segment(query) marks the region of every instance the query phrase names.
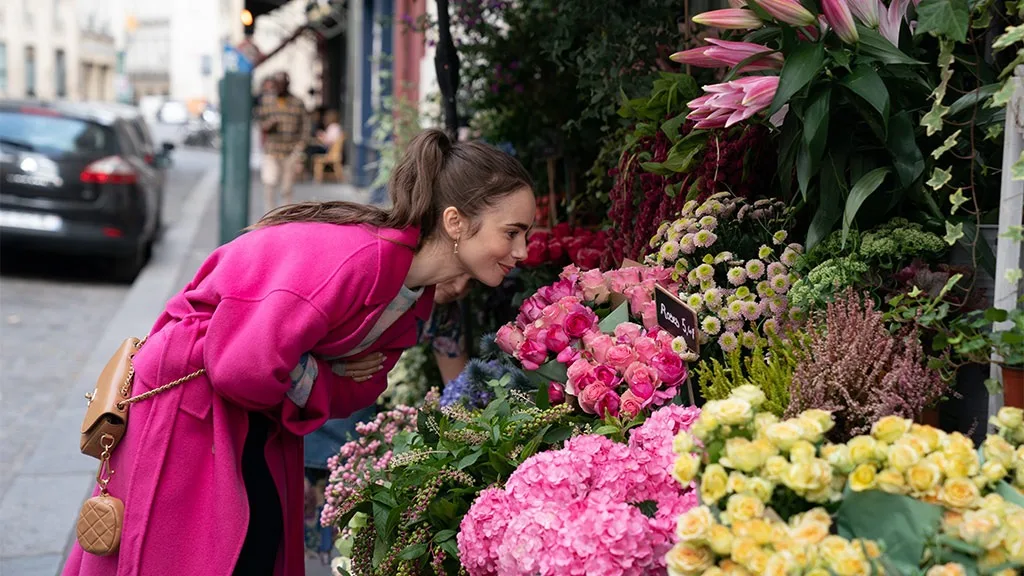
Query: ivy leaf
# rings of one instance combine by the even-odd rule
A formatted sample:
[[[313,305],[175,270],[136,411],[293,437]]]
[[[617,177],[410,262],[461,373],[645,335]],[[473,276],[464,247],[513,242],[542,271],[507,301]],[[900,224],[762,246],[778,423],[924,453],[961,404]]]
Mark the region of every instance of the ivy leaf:
[[[1011,180],[1024,180],[1024,151],[1022,151],[1021,155],[1018,159],[1011,167]]]
[[[943,239],[951,246],[964,236],[963,229],[963,222],[954,225],[947,221],[945,223],[946,233]]]
[[[932,157],[937,160],[940,156],[954,147],[961,132],[960,128],[958,130],[949,136],[942,145],[932,152]]]
[[[943,117],[949,112],[949,107],[943,105],[936,99],[930,111],[923,116],[920,122],[921,126],[926,127],[926,135],[931,136],[940,131],[943,124]]]
[[[951,167],[946,170],[942,170],[935,166],[932,177],[925,183],[934,190],[939,190],[951,180]]]
[[[1009,47],[1019,43],[1024,42],[1024,24],[1016,26],[1010,26],[1006,28],[1005,33],[999,36],[992,45],[993,51],[998,51]]]
[[[952,216],[958,210],[961,205],[967,202],[967,197],[963,195],[962,188],[958,188],[954,193],[949,196],[949,200],[952,206],[950,213]]]
[[[1002,135],[1003,129],[1003,124],[998,123],[990,125],[986,130],[985,140],[993,140],[998,138]]]
[[[917,18],[918,22],[915,34],[919,35],[928,33],[934,36],[947,36],[959,42],[965,42],[969,23],[969,10],[967,0],[922,0],[917,9]]]
[[[1006,270],[1004,277],[1009,284],[1014,285],[1018,283],[1024,276],[1024,269],[1016,268]]]
[[[994,93],[988,105],[989,108],[995,108],[1004,107],[1009,101],[1013,93],[1013,83],[1008,79],[997,92]]]

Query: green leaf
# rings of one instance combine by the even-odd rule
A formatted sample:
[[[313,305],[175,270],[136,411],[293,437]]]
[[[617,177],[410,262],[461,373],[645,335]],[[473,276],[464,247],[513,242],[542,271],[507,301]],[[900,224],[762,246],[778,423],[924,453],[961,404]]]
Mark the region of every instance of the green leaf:
[[[440,542],[451,539],[457,536],[458,531],[451,529],[440,530],[432,539],[435,542]]]
[[[950,214],[953,215],[959,208],[962,204],[966,203],[968,199],[962,192],[962,188],[958,188],[954,193],[950,195],[949,200],[951,204],[951,209]]]
[[[952,177],[951,173],[952,169],[951,167],[945,170],[940,169],[936,166],[933,170],[932,176],[926,183],[931,189],[938,191],[947,184],[948,184]]]
[[[951,246],[955,244],[959,240],[964,237],[963,226],[962,222],[955,224],[955,225],[947,221],[945,223],[946,233],[944,236],[944,240]]]
[[[1003,497],[1003,499],[1020,507],[1024,508],[1024,494],[1023,494],[1010,485],[1005,480],[999,482],[996,486],[995,491]]]
[[[923,155],[916,141],[914,128],[909,111],[903,111],[892,116],[886,144],[889,152],[892,157],[894,167],[899,178],[900,184],[903,188],[909,188],[925,170],[925,163]]]
[[[1024,180],[1024,152],[1023,150],[1020,156],[1011,166],[1011,180]]]
[[[818,207],[808,229],[806,245],[808,251],[830,234],[834,225],[842,216],[842,206],[844,191],[847,187],[845,178],[846,160],[844,155],[836,156],[830,151],[823,162],[821,174]]]
[[[673,144],[679,141],[683,136],[680,132],[680,128],[685,121],[686,117],[689,112],[685,111],[670,119],[663,122],[660,128],[662,132],[666,135]]]
[[[888,125],[890,102],[888,90],[878,73],[871,67],[866,65],[860,65],[839,83],[867,102],[881,115],[884,125]]]
[[[890,173],[890,169],[882,167],[871,171],[861,177],[853,187],[846,201],[845,209],[843,219],[842,236],[842,240],[844,247],[848,236],[849,229],[852,224],[857,213],[864,202],[883,182],[886,176]]]
[[[471,465],[477,462],[482,455],[483,451],[478,449],[474,451],[460,459],[456,466],[457,470],[462,470]]]
[[[942,145],[934,150],[931,155],[936,160],[943,154],[954,147],[962,130],[958,129],[946,139]]]
[[[937,99],[933,104],[931,109],[921,118],[920,125],[926,128],[926,135],[931,136],[940,131],[941,131],[943,123],[943,117],[947,115],[950,108],[941,104]]]
[[[803,133],[804,141],[812,155],[820,159],[825,152],[829,129],[829,121],[831,90],[830,86],[826,85],[819,89],[814,91],[809,99],[804,112],[804,129]]]
[[[456,540],[452,539],[448,539],[440,543],[441,548],[452,558],[459,558],[459,553],[457,545]]]
[[[767,115],[771,116],[776,112],[813,79],[817,76],[824,64],[824,43],[801,43],[788,55],[781,71],[778,87]]]
[[[1005,33],[999,36],[992,44],[992,48],[996,51],[1024,42],[1024,24],[1016,26],[1010,26],[1006,28]]]
[[[976,104],[980,104],[994,94],[1002,85],[998,83],[993,83],[982,86],[960,97],[949,107],[948,114],[954,116],[974,107]]]
[[[556,360],[552,360],[540,366],[535,372],[538,375],[550,382],[558,382],[563,383],[567,382],[567,368],[564,364]]]
[[[550,429],[543,437],[543,441],[548,444],[555,444],[563,442],[572,436],[572,429],[566,426],[560,426]]]
[[[819,162],[814,154],[812,154],[809,146],[803,141],[799,146],[796,159],[796,168],[797,172],[798,186],[803,197],[806,198],[810,183],[811,178],[818,172],[819,166]]]
[[[885,556],[901,574],[916,574],[927,542],[937,531],[944,512],[941,507],[925,503],[906,496],[890,494],[876,490],[860,492],[847,490],[835,518],[839,535],[849,539],[857,538],[873,540],[886,543]]]
[[[987,106],[991,108],[996,108],[1005,106],[1009,101],[1012,96],[1014,89],[1014,83],[1008,79],[997,91],[993,93],[991,100]]]
[[[593,430],[592,434],[597,435],[605,436],[609,434],[613,434],[619,431],[618,427],[611,425],[603,425],[594,430]]]
[[[650,518],[654,518],[657,513],[658,507],[656,501],[652,500],[646,500],[636,503],[635,505],[646,517]]]
[[[549,408],[550,406],[549,387],[543,384],[538,386],[535,396],[535,403],[537,407],[543,410]]]
[[[958,42],[966,42],[969,20],[969,9],[967,0],[922,0],[917,7],[917,27],[914,35],[929,33],[933,36],[946,36]]]
[[[883,64],[925,65],[926,63],[912,58],[897,48],[883,36],[873,29],[858,25],[857,27],[859,38],[858,49],[860,54]]]
[[[987,392],[991,395],[998,395],[1002,394],[1002,385],[998,379],[988,378],[984,382]]]
[[[403,560],[413,560],[421,557],[426,554],[428,547],[428,543],[419,543],[408,546],[399,553],[399,558]]]
[[[619,325],[629,321],[629,311],[627,302],[623,302],[606,316],[599,324],[599,329],[604,333],[609,335],[614,334],[615,328]],[[560,382],[565,382],[565,380],[560,380]]]
[[[703,159],[703,153],[705,148],[706,134],[703,138],[691,139],[690,138],[682,139],[671,148],[663,165],[664,168],[672,173],[681,173],[688,172],[694,168],[698,159]]]

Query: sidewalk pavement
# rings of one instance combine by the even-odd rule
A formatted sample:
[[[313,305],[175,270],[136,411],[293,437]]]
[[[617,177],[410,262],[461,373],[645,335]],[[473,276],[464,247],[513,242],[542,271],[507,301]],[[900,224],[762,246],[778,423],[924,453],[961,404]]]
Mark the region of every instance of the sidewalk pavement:
[[[168,230],[154,251],[153,258],[136,280],[119,310],[99,337],[78,378],[68,382],[63,404],[54,413],[38,415],[52,421],[52,426],[24,467],[18,472],[0,505],[0,576],[54,576],[59,574],[70,545],[74,542],[76,517],[82,501],[90,495],[95,483],[97,461],[79,452],[80,425],[85,409],[84,393],[91,390],[110,355],[127,336],[145,334],[163,309],[166,301],[190,281],[202,262],[219,244],[219,169],[208,171],[187,199],[179,222]],[[340,199],[367,202],[370,194],[346,184],[323,184],[299,183],[295,190],[295,201]],[[258,175],[253,173],[250,200],[252,222],[263,213],[263,194]],[[307,574],[327,574],[328,570],[315,560],[307,563]]]

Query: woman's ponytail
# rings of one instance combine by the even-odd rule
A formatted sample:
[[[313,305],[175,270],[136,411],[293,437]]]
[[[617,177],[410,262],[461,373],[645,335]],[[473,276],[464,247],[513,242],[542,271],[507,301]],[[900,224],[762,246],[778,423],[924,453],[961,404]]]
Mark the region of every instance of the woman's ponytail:
[[[392,205],[387,223],[387,227],[398,228],[417,226],[421,227],[421,237],[430,237],[437,222],[435,195],[435,187],[452,147],[452,143],[446,133],[437,129],[428,129],[417,135],[409,144],[402,158],[396,167],[389,181],[389,189]]]

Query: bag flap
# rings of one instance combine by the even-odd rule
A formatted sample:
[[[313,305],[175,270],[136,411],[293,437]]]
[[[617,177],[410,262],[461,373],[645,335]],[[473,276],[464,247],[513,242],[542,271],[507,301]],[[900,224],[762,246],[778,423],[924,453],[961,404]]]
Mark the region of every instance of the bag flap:
[[[130,338],[125,340],[108,362],[98,379],[87,408],[81,431],[84,435],[107,413],[124,418],[125,411],[118,408],[117,403],[131,396],[131,383],[127,380],[131,372],[131,361],[137,350],[138,339]]]

